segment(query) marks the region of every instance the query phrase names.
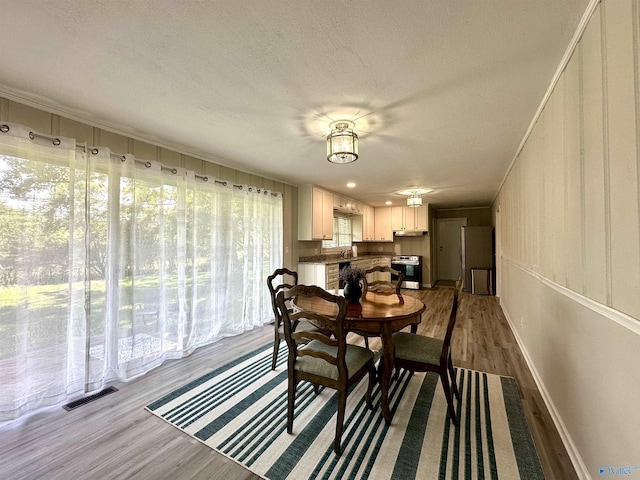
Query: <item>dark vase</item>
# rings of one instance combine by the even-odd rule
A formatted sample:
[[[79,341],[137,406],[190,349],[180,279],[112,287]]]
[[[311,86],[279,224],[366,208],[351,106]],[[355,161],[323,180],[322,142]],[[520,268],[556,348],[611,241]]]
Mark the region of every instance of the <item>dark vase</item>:
[[[354,303],[359,302],[360,298],[362,294],[362,287],[359,281],[345,284],[343,292],[345,298],[350,302]]]

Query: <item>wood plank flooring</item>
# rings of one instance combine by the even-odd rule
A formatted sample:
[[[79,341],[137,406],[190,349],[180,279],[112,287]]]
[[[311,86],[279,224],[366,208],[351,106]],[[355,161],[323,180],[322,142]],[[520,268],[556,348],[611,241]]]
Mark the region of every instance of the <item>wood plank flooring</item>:
[[[235,357],[271,342],[273,333],[271,325],[234,337],[226,338],[213,345],[199,349],[187,359],[169,361],[146,375],[125,383],[115,383],[118,391],[70,412],[57,407],[33,415],[16,424],[0,428],[0,478],[7,479],[181,479],[238,480],[259,478],[247,470],[145,411],[143,407],[170,391],[224,364]],[[453,363],[462,367],[515,377],[520,388],[525,413],[547,478],[567,480],[577,476],[508,324],[495,297],[477,296],[463,293],[456,328],[453,335]],[[403,291],[423,300],[428,307],[417,333],[443,337],[451,303],[452,289],[444,286],[418,291]],[[370,339],[370,346],[375,349],[380,347],[379,339]],[[362,338],[354,335],[349,341],[363,343]]]

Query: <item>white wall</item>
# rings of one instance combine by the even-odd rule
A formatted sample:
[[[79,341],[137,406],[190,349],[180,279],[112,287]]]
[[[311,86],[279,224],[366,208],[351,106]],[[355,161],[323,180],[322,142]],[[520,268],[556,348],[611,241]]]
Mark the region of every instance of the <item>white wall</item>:
[[[594,10],[582,36],[507,177],[492,209],[500,215],[501,302],[581,476],[599,478],[599,466],[640,466],[640,122],[640,0],[605,0]],[[640,478],[639,468],[631,478]]]

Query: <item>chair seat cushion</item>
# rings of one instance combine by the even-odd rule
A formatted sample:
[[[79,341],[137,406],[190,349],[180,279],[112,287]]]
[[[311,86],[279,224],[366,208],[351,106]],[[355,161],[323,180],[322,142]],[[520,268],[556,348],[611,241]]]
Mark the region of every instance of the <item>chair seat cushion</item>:
[[[296,359],[295,369],[305,373],[309,373],[337,380],[338,378],[338,371],[337,366],[331,364],[322,359],[309,356],[303,356]],[[347,366],[348,376],[350,377],[360,370],[367,362],[373,359],[373,352],[366,348],[355,345],[348,344],[346,348],[345,360]],[[313,340],[298,350],[311,349],[325,352],[333,357],[337,356],[337,347],[327,345],[317,340]]]
[[[443,340],[405,332],[398,332],[393,334],[393,340],[395,348],[395,357],[399,359],[435,365],[440,365],[440,358],[443,346]]]

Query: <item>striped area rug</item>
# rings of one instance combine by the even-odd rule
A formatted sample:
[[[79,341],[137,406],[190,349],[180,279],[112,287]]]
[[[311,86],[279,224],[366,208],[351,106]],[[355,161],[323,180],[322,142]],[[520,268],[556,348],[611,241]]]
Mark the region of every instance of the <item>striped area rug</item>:
[[[457,368],[457,380],[462,396],[459,408],[460,428],[454,427],[449,420],[444,395],[437,375],[416,373],[412,377],[402,371],[392,384],[390,398],[395,414],[391,426],[385,424],[379,406],[372,412],[364,404],[366,378],[354,387],[347,400],[342,456],[335,455],[332,450],[335,431],[336,398],[334,389],[323,389],[317,396],[309,384],[302,382],[298,388],[293,434],[286,434],[287,375],[285,346],[281,352],[278,368],[273,372],[270,368],[272,346],[268,345],[200,378],[147,406],[147,410],[264,478],[271,479],[433,479],[543,479],[544,475],[523,412],[515,379]],[[374,389],[374,401],[379,404],[380,392]]]

